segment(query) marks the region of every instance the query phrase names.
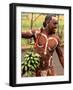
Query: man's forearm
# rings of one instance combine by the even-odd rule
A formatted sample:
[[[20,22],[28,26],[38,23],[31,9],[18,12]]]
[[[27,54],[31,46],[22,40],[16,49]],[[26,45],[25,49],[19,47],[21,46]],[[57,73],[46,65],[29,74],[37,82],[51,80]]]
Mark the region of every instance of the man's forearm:
[[[33,36],[32,32],[21,32],[22,39],[23,38],[29,38],[33,37]]]
[[[64,57],[62,56],[60,56],[59,59],[62,66],[64,69]]]
[[[57,54],[58,54],[59,60],[62,66],[64,67],[64,54],[62,48],[58,46],[56,50]]]

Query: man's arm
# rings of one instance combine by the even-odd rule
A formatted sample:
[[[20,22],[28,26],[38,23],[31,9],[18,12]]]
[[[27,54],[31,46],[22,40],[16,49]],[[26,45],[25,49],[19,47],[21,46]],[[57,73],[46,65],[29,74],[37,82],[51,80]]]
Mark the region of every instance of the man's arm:
[[[56,49],[57,55],[58,53],[59,60],[63,68],[64,68],[64,53],[62,48],[60,44],[61,44],[60,40],[59,38],[59,42],[58,45]]]
[[[21,33],[22,38],[30,38],[34,37],[35,33],[35,31],[34,30],[30,30],[32,31],[22,32]]]

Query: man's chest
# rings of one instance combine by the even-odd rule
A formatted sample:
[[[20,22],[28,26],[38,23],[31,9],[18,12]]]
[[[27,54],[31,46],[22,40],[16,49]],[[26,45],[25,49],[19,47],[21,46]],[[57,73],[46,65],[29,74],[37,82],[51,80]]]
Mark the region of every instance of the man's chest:
[[[53,36],[48,36],[42,33],[40,34],[38,34],[36,38],[35,46],[37,49],[38,47],[40,51],[41,49],[44,50],[44,54],[46,54],[48,49],[48,51],[50,51],[54,50],[57,46],[58,44],[58,40]]]

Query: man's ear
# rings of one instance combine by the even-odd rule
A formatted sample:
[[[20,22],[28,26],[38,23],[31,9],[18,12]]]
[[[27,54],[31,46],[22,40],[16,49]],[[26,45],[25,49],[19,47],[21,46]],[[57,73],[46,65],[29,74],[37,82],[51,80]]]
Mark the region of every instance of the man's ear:
[[[47,20],[46,22],[46,26],[48,26],[49,22]]]
[[[48,24],[47,25],[48,27]]]

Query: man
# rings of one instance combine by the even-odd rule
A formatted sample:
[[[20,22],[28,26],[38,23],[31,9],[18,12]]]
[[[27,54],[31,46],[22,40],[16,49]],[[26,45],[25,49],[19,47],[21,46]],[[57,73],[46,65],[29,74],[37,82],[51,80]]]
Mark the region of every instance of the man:
[[[56,75],[53,65],[53,59],[52,58],[54,50],[56,50],[57,54],[58,54],[59,60],[63,68],[64,66],[64,58],[62,50],[60,44],[61,44],[60,39],[55,33],[55,29],[57,28],[57,21],[55,16],[51,15],[52,16],[46,16],[44,21],[43,24],[43,29],[42,27],[39,31],[38,29],[36,30],[32,30],[28,32],[22,32],[22,38],[32,38],[33,36],[35,44],[34,45],[35,52],[36,52],[41,56],[40,59],[40,64],[39,68],[36,69],[36,76],[52,76]]]

